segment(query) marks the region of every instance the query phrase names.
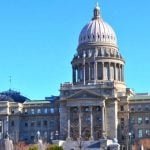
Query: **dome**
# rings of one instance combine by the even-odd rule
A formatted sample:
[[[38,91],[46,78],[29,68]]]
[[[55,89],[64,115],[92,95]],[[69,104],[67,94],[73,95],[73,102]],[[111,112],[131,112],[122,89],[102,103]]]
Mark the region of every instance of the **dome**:
[[[10,89],[7,91],[1,92],[0,95],[0,101],[4,101],[17,102],[22,103],[27,100],[30,100],[28,98],[20,94],[20,92],[14,91]]]
[[[104,21],[103,20],[100,15],[100,9],[98,5],[98,3],[94,10],[94,16],[92,20],[86,25],[85,25],[81,31],[79,38],[79,45],[85,43],[92,43],[90,42],[94,43],[97,42],[95,43],[106,44],[111,44],[116,46],[117,44],[117,40],[116,35],[114,31],[110,25]]]

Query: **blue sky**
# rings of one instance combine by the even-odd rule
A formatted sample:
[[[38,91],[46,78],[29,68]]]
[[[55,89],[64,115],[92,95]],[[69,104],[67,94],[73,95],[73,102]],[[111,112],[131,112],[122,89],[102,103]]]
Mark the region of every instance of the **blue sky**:
[[[93,9],[96,3],[96,0],[61,0],[57,1],[51,0],[1,0],[0,3],[0,91],[8,90],[10,86],[9,81],[9,76],[12,76],[11,88],[20,92],[24,95],[32,99],[42,99],[46,96],[55,95],[59,95],[59,90],[60,84],[71,80],[72,76],[71,67],[70,63],[76,51],[78,43],[78,36],[83,26],[90,21],[93,15]],[[117,35],[119,48],[126,62],[125,71],[125,77],[127,86],[133,89],[137,92],[150,92],[150,12],[150,0],[116,0],[112,1],[108,0],[99,0],[99,4],[101,8],[101,12],[103,19],[113,27]]]

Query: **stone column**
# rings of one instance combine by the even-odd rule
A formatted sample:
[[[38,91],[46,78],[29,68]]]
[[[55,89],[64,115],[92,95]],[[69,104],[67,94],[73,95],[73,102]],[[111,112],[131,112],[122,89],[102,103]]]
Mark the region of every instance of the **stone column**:
[[[124,83],[124,65],[122,65],[122,80]]]
[[[103,105],[101,106],[102,108],[102,137],[105,138],[106,136],[106,129],[105,116],[105,102],[103,100]]]
[[[76,71],[75,67],[72,67],[72,71],[73,71],[72,75],[73,83],[77,82],[76,81]]]
[[[104,62],[102,62],[102,70],[103,76],[102,80],[105,80],[105,73],[104,66]]]
[[[119,63],[119,69],[118,73],[119,75],[119,79],[117,80],[121,81],[121,68]]]
[[[85,79],[86,81],[85,76],[85,59],[84,57],[83,64],[83,80],[85,86]]]
[[[95,84],[97,80],[97,62],[95,62]]]
[[[110,67],[110,62],[108,62],[108,80],[112,79],[111,78],[111,74]]]
[[[91,128],[91,135],[90,139],[93,140],[94,139],[93,134],[93,107],[91,105],[90,110],[90,116]]]
[[[114,80],[116,80],[116,63],[114,63]]]
[[[70,137],[70,107],[67,108],[68,118],[68,136],[67,138],[69,141]]]
[[[4,119],[3,123],[3,127],[4,135],[4,137],[6,133],[9,132],[9,116],[6,116]]]
[[[120,72],[119,71],[120,74],[120,81],[122,81],[122,66],[121,64],[119,68]]]
[[[80,75],[78,74],[80,74],[79,71],[80,73],[79,64],[77,67],[77,81],[78,83],[80,79]]]
[[[82,125],[81,117],[82,115],[81,108],[80,105],[78,109],[79,113],[79,138],[81,138]]]
[[[90,63],[88,63],[89,75],[89,82],[91,80],[90,67]]]

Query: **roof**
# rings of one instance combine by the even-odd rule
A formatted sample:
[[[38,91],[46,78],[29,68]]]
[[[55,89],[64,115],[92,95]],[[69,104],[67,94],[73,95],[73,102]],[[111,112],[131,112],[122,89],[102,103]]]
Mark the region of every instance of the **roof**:
[[[100,15],[100,9],[98,5],[97,5],[94,10],[94,16],[92,20],[86,25],[83,28],[80,33],[79,38],[79,44],[81,44],[91,42],[101,43],[101,42],[103,43],[112,44],[116,46],[117,44],[117,40],[116,35],[114,31],[110,25],[104,21]]]
[[[132,100],[142,101],[145,100],[150,100],[150,95],[133,95],[135,96],[131,96],[130,95],[129,100],[133,101]]]
[[[50,103],[50,101],[44,100],[28,100],[23,103],[25,104],[41,104],[42,102],[42,104],[46,103]]]
[[[5,101],[16,102],[23,103],[24,101],[29,100],[28,98],[20,94],[21,93],[10,89],[8,91],[4,91],[0,93],[0,101]]]

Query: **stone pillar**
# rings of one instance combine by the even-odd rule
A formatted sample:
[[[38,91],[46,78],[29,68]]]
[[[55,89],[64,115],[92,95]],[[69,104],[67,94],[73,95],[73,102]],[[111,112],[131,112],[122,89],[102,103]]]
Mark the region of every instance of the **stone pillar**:
[[[102,108],[102,137],[105,138],[106,136],[106,129],[105,116],[105,102],[103,100],[103,105],[101,106]]]
[[[67,108],[68,121],[68,136],[67,138],[69,141],[70,137],[70,107]]]
[[[77,82],[76,81],[76,72],[75,67],[72,67],[72,71],[73,71],[72,75],[73,83]]]
[[[97,62],[94,62],[94,83],[96,83],[97,79]]]
[[[122,65],[120,65],[120,81],[122,81]]]
[[[90,116],[91,128],[91,135],[90,139],[93,140],[94,139],[93,134],[93,107],[91,105],[90,110]]]
[[[116,63],[114,63],[114,80],[116,80]]]
[[[3,127],[4,135],[4,137],[6,133],[9,132],[9,116],[6,116],[4,119],[3,123]]]
[[[90,63],[88,63],[88,67],[89,71],[88,69],[89,73],[89,80],[91,80],[90,67]]]
[[[110,62],[108,62],[108,80],[112,79],[111,78],[111,74],[110,67]]]
[[[119,63],[119,69],[118,73],[119,75],[118,80],[121,81],[121,67]]]
[[[82,132],[81,134],[82,129],[82,125],[81,116],[82,116],[81,107],[78,108],[79,114],[79,138],[81,138]]]
[[[77,81],[78,83],[80,78],[79,75],[80,69],[79,68],[79,64],[77,67]]]
[[[85,74],[85,59],[84,57],[83,64],[83,81],[85,86],[85,79],[86,81],[85,77],[86,79]]]
[[[102,70],[103,76],[102,80],[106,79],[105,78],[105,73],[104,66],[104,62],[102,62]]]
[[[122,80],[124,83],[124,65],[122,65]]]

